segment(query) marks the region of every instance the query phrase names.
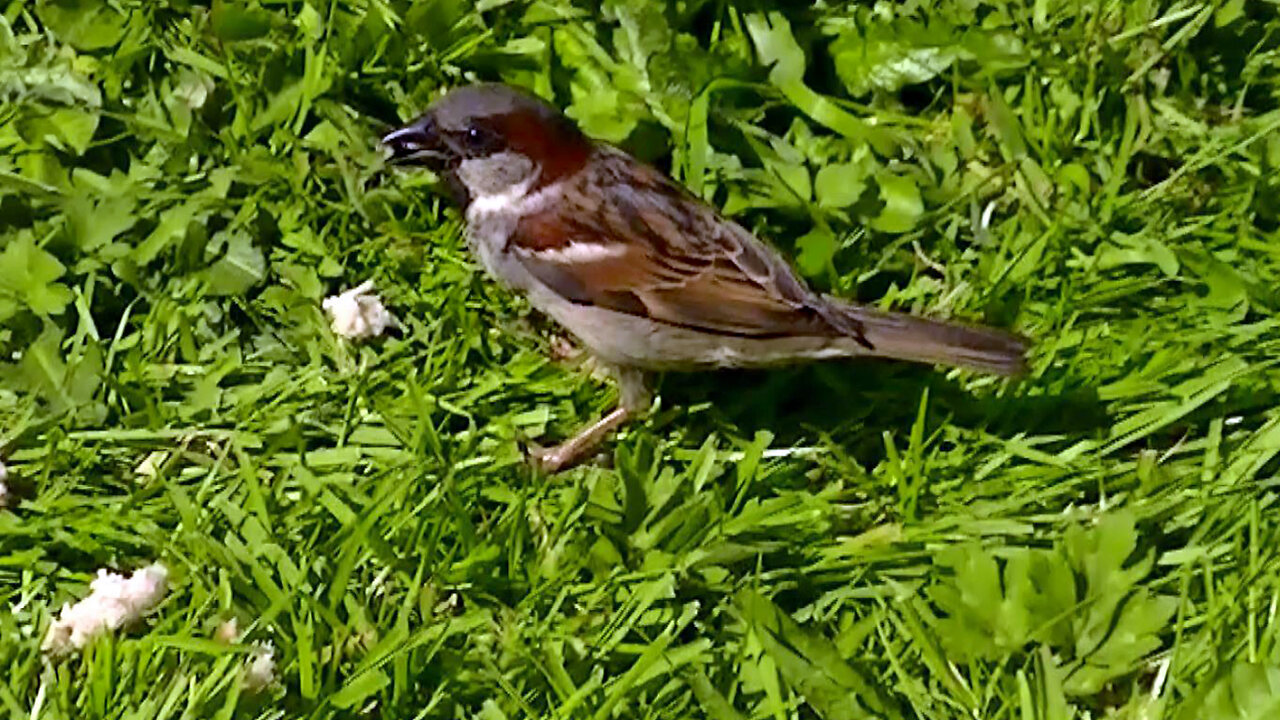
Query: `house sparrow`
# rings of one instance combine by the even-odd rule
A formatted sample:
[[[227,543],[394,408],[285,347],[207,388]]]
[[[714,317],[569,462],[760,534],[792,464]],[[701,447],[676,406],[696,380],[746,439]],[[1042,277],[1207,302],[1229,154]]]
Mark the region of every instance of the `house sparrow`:
[[[478,84],[454,89],[433,102],[421,117],[381,138],[394,165],[425,166],[440,175],[465,216],[469,247],[490,275],[526,296],[532,305],[570,331],[617,378],[620,406],[561,445],[534,453],[537,464],[551,472],[580,460],[614,430],[650,406],[644,375],[648,371],[759,367],[809,360],[870,356],[955,366],[1009,376],[1025,370],[1026,341],[1010,333],[871,309],[812,291],[773,249],[656,170],[616,148],[588,138],[567,117],[538,98],[500,84]]]

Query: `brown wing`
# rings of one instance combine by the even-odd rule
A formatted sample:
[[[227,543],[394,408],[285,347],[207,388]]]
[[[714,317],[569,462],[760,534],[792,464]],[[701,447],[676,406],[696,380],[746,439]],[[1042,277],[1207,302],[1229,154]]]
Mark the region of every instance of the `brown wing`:
[[[722,218],[653,169],[612,150],[603,150],[587,170],[565,183],[562,200],[520,220],[509,246],[536,278],[573,301],[651,318],[657,321],[708,332],[758,337],[793,335],[861,336],[860,328],[841,315],[830,311],[825,302],[805,287],[783,260],[740,226]]]

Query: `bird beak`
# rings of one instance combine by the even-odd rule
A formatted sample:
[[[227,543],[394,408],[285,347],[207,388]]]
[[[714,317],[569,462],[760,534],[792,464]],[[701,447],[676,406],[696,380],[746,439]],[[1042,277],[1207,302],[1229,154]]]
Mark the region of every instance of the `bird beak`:
[[[381,140],[382,145],[389,150],[389,163],[397,165],[421,165],[438,170],[447,164],[448,156],[443,150],[442,142],[433,118],[428,115],[385,135]]]

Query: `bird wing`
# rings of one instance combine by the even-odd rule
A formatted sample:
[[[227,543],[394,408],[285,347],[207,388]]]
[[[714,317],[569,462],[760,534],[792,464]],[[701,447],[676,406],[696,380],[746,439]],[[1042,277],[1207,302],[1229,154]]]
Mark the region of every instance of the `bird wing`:
[[[559,185],[559,198],[522,217],[506,247],[544,284],[574,302],[602,307],[700,331],[756,337],[807,335],[861,337],[860,328],[808,289],[780,257],[742,227],[726,219],[655,170],[615,151],[603,150],[586,169]]]

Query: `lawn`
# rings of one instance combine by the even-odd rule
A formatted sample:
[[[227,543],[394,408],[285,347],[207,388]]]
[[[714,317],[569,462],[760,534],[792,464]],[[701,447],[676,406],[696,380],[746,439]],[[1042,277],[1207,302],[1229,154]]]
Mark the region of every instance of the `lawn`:
[[[929,718],[1244,720],[1280,717],[1280,520],[1277,503],[1280,438],[1280,12],[1270,0],[948,0],[854,5],[773,1],[405,0],[11,0],[0,4],[0,454],[7,473],[0,517],[0,716],[16,718],[711,718],[715,720]],[[590,134],[651,161],[783,251],[817,289],[885,307],[1010,327],[1035,339],[1028,376],[1015,380],[876,361],[660,378],[656,409],[610,442],[598,460],[554,476],[533,471],[522,448],[562,438],[612,405],[617,394],[546,320],[480,274],[467,253],[457,213],[428,175],[385,167],[378,135],[419,112],[445,87],[498,79],[547,96]],[[127,574],[156,563],[167,567],[163,599],[141,619],[62,653],[41,648],[62,607],[85,597],[99,569]],[[322,300],[370,279],[401,326],[380,338],[348,341],[331,331]]]

